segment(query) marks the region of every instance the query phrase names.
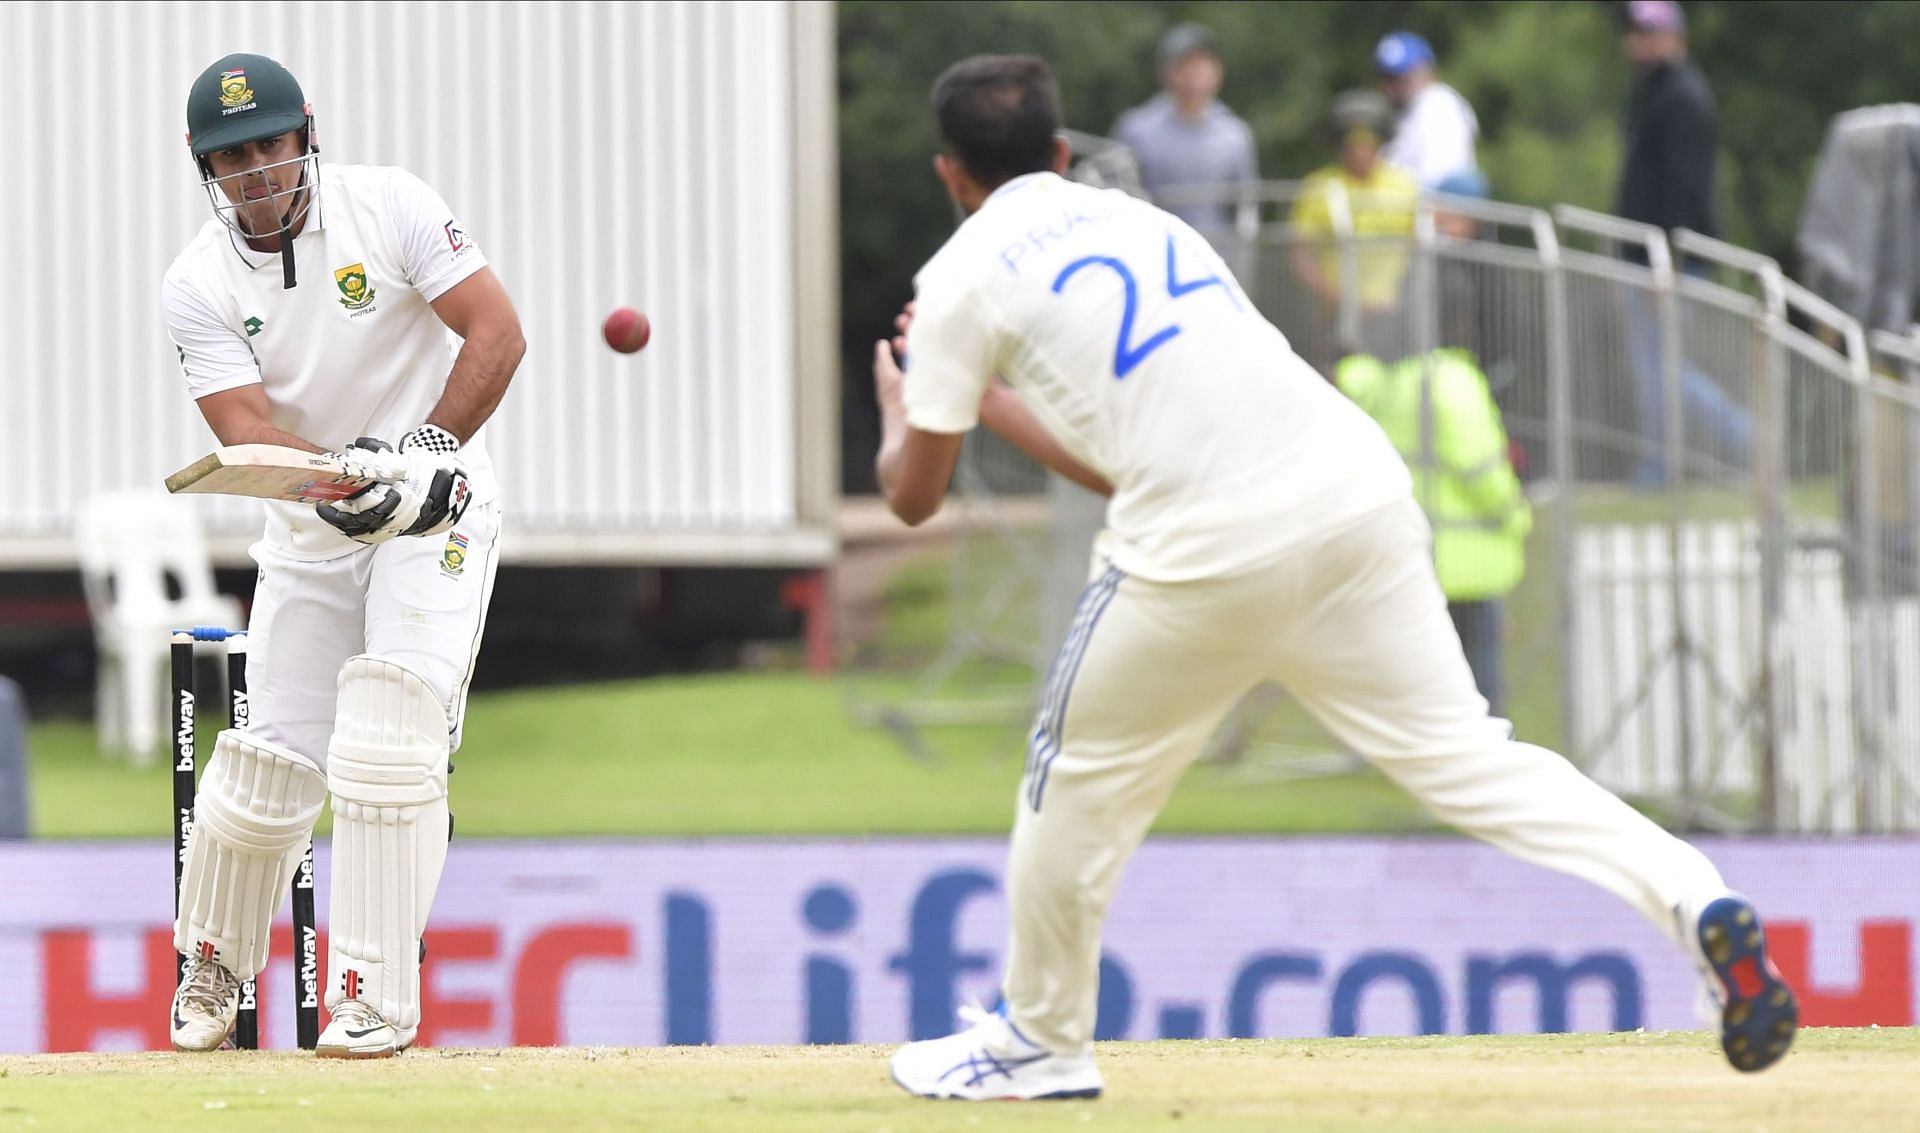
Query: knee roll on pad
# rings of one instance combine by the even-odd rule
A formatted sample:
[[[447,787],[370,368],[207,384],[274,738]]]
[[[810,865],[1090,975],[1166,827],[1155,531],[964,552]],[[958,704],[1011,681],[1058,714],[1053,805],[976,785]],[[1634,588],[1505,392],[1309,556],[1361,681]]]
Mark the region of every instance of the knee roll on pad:
[[[264,968],[268,953],[269,930],[326,796],[326,781],[316,763],[297,752],[231,728],[218,733],[213,753],[199,782],[180,895],[180,912],[175,927],[175,949],[186,954],[207,954],[243,978],[252,978]]]
[[[407,666],[374,654],[351,657],[340,672],[335,733],[329,748],[328,777],[334,816],[327,1004],[330,1010],[349,997],[368,1004],[404,1032],[418,1027],[420,942],[446,856],[449,817],[446,803],[449,732],[446,712],[427,681]]]

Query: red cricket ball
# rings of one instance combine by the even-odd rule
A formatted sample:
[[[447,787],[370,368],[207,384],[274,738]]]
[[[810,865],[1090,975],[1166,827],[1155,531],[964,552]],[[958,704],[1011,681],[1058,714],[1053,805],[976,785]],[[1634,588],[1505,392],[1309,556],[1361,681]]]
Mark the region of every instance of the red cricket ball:
[[[651,327],[646,315],[631,307],[619,307],[608,316],[603,326],[603,334],[609,346],[617,352],[628,354],[636,352],[645,347],[650,339]]]

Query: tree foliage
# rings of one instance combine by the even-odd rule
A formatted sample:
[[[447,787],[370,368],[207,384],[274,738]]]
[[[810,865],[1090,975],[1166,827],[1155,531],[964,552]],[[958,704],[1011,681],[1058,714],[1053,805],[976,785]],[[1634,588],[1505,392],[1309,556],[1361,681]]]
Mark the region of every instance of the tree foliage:
[[[1570,203],[1611,210],[1620,149],[1619,126],[1630,77],[1620,49],[1619,4],[1422,0],[1245,2],[1144,0],[1072,3],[1041,0],[850,0],[839,5],[843,335],[848,363],[846,439],[849,488],[863,488],[873,448],[866,354],[911,290],[911,275],[951,232],[955,216],[929,166],[938,144],[928,99],[931,83],[946,65],[973,52],[1036,52],[1051,61],[1059,77],[1068,125],[1104,135],[1120,111],[1154,94],[1153,51],[1161,32],[1178,20],[1196,19],[1214,28],[1223,45],[1227,76],[1221,98],[1250,123],[1258,144],[1263,178],[1298,178],[1328,160],[1318,125],[1335,92],[1372,82],[1371,47],[1382,34],[1401,27],[1421,33],[1434,45],[1442,76],[1468,98],[1482,122],[1481,160],[1498,199],[1528,204]],[[1792,236],[1812,165],[1828,122],[1839,111],[1880,102],[1920,100],[1920,5],[1892,0],[1696,0],[1687,4],[1692,54],[1717,94],[1721,123],[1720,190],[1726,238],[1791,262]]]

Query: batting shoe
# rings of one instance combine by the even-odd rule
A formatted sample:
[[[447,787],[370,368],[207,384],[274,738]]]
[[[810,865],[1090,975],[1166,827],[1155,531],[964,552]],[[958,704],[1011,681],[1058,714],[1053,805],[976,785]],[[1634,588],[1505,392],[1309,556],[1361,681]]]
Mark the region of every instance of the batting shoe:
[[[316,1056],[326,1058],[357,1059],[389,1058],[407,1048],[415,1037],[414,1032],[403,1032],[392,1026],[373,1008],[358,1000],[347,999],[331,1010],[329,1023],[319,1037],[315,1050]]]
[[[1707,904],[1695,920],[1694,938],[1708,978],[1708,987],[1720,1007],[1721,1047],[1732,1066],[1742,1072],[1756,1072],[1767,1068],[1787,1054],[1799,1025],[1797,999],[1766,953],[1764,930],[1757,912],[1749,902],[1735,895],[1725,895]]]
[[[910,1043],[896,1052],[889,1064],[893,1080],[908,1092],[924,1097],[977,1101],[994,1100],[1088,1099],[1101,1095],[1103,1082],[1090,1054],[1060,1055],[1030,1041],[1003,1013],[991,1013],[974,1006],[963,1006],[959,1012],[968,1029],[944,1038]]]
[[[219,1049],[231,1036],[237,1016],[241,981],[235,974],[209,956],[192,955],[186,959],[171,1007],[171,1044],[178,1051],[209,1051]]]

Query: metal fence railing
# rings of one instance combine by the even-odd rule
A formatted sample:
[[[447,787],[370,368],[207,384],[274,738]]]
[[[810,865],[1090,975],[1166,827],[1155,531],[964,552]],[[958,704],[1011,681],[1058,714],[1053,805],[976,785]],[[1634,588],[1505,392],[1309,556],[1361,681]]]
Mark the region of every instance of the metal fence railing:
[[[1414,359],[1424,382],[1446,350],[1475,364],[1501,414],[1533,513],[1524,578],[1505,599],[1504,672],[1508,712],[1521,734],[1562,750],[1596,778],[1681,825],[1807,832],[1920,831],[1920,331],[1867,334],[1857,322],[1789,279],[1772,259],[1692,233],[1663,231],[1577,208],[1537,209],[1443,196],[1367,199],[1332,186],[1273,182],[1164,194],[1163,204],[1216,204],[1228,220],[1205,230],[1257,306],[1330,381],[1342,360],[1364,352],[1390,364]],[[1050,580],[1038,590],[1041,637],[1080,588],[1101,511],[1075,489],[1053,488],[1053,524],[1029,538],[1047,542]],[[1133,191],[1125,154],[1080,137],[1080,177]],[[1267,703],[1261,709],[1301,746],[1332,746],[1302,714]],[[1430,449],[1408,454],[1417,474]]]

